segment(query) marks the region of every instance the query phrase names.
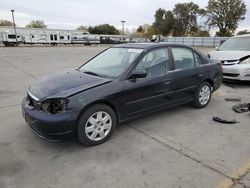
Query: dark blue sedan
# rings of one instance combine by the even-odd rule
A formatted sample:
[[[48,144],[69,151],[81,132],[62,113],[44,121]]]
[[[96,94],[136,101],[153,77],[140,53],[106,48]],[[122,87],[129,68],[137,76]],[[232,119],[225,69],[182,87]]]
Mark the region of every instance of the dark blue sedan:
[[[81,144],[90,146],[99,144],[105,142],[112,134],[117,124],[122,122],[145,114],[151,112],[168,108],[185,103],[191,102],[194,107],[198,108],[202,108],[207,106],[211,98],[211,93],[220,87],[222,80],[222,72],[220,63],[213,62],[204,55],[188,46],[180,45],[173,45],[165,43],[145,43],[143,44],[124,44],[109,48],[105,50],[78,68],[73,70],[54,74],[40,79],[28,88],[27,96],[23,99],[22,106],[23,115],[26,121],[36,135],[49,141],[59,141],[70,135],[75,135]]]

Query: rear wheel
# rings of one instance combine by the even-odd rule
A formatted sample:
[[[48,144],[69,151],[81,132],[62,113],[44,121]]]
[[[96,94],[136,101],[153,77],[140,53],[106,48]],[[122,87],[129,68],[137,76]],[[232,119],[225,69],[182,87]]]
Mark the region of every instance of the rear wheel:
[[[78,123],[77,130],[77,137],[79,142],[84,145],[89,146],[97,145],[102,143],[108,140],[112,134],[114,129],[116,125],[116,117],[114,112],[109,106],[101,104],[97,104],[87,109],[81,116]]]
[[[195,108],[203,108],[207,106],[211,98],[212,90],[212,89],[211,85],[207,82],[203,82],[197,90],[194,100],[192,104]]]

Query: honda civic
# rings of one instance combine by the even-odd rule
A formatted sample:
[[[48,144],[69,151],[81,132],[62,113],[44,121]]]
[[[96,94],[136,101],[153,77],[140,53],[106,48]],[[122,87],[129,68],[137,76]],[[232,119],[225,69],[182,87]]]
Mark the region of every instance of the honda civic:
[[[110,138],[116,126],[120,123],[145,114],[187,103],[191,103],[195,108],[203,108],[207,106],[211,98],[211,94],[220,87],[222,80],[222,71],[220,62],[213,62],[202,53],[190,47],[182,45],[162,43],[144,43],[138,44],[123,44],[112,47],[105,50],[88,61],[78,68],[63,72],[56,73],[37,80],[28,88],[27,95],[23,100],[22,105],[22,113],[24,118],[31,129],[35,134],[44,139],[50,141],[60,141],[64,139],[69,135],[76,137],[80,143],[89,146],[97,145],[104,142]]]

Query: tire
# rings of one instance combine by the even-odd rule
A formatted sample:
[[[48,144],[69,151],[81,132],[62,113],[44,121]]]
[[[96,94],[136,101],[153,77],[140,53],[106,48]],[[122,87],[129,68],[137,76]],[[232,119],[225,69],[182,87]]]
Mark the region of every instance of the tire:
[[[116,126],[116,116],[114,112],[109,106],[102,104],[98,104],[88,108],[87,110],[83,112],[79,119],[77,127],[77,138],[80,143],[86,146],[92,146],[97,145],[103,143],[108,140],[111,136]]]
[[[210,84],[211,83],[209,83],[205,81],[205,82],[202,83],[197,90],[195,96],[194,100],[192,104],[193,107],[198,108],[203,108],[207,106],[210,101],[212,93],[212,88]],[[202,96],[203,94],[203,98],[202,100]]]

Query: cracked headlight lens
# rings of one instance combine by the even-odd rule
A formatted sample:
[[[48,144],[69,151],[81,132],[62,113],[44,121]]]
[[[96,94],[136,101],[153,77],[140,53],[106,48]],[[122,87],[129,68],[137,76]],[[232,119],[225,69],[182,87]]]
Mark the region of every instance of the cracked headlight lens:
[[[53,114],[61,113],[66,111],[67,110],[68,100],[69,99],[57,98],[56,99],[52,99],[44,100],[46,101],[42,102],[41,107],[43,112],[45,112]]]

